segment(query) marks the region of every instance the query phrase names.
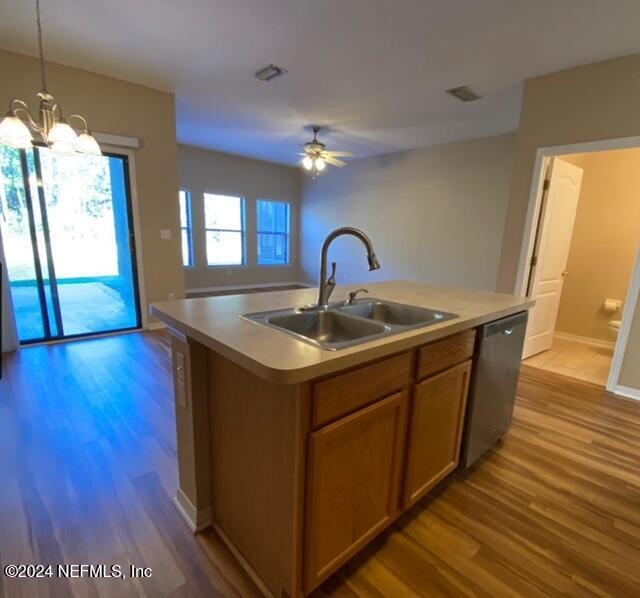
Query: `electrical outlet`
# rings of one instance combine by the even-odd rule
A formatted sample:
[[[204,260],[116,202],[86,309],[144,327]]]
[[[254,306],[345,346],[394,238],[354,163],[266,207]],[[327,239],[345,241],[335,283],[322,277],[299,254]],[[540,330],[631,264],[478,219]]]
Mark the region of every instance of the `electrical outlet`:
[[[169,229],[161,229],[160,234],[161,239],[164,240],[171,240],[172,236],[172,231]]]
[[[175,294],[173,293],[169,293],[168,296],[168,300],[170,301],[174,301],[175,299]]]
[[[178,405],[185,409],[187,408],[187,394],[186,381],[185,360],[185,356],[181,351],[176,353],[175,369],[177,400]]]

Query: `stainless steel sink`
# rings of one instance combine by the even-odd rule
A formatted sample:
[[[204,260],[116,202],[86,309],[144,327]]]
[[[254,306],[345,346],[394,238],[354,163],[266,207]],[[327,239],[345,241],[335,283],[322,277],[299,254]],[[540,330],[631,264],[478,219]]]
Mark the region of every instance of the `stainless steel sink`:
[[[337,304],[324,309],[305,310],[294,308],[275,311],[245,314],[243,318],[287,333],[305,342],[324,349],[337,350],[402,332],[406,330],[433,325],[449,319],[459,317],[455,314],[375,299],[366,299],[350,305]]]
[[[386,333],[388,328],[382,324],[341,314],[334,310],[309,311],[280,316],[270,317],[267,322],[272,326],[281,328],[327,348],[340,348]]]
[[[366,299],[351,305],[344,305],[337,308],[340,312],[396,326],[409,327],[428,325],[457,317],[455,314],[390,302],[374,299]]]

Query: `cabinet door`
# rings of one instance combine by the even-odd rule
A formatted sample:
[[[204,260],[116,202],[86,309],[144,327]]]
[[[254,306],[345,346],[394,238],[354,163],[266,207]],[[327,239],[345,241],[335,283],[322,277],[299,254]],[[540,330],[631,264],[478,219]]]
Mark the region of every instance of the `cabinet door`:
[[[305,592],[310,592],[373,537],[388,525],[398,512],[401,462],[404,446],[406,419],[406,391],[391,396],[321,429],[310,435],[308,458],[305,539]]]
[[[471,367],[472,362],[468,361],[421,382],[415,386],[411,408],[407,457],[407,471],[405,484],[404,505],[408,507],[423,496],[447,475],[457,467],[459,460],[461,440]]]

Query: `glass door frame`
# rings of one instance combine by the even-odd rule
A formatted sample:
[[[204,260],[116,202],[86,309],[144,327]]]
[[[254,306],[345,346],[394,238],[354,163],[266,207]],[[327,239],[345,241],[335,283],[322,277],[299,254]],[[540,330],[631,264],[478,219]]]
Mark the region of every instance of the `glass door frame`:
[[[131,264],[131,274],[136,326],[101,331],[65,335],[52,250],[40,156],[38,150],[45,145],[36,143],[32,150],[19,149],[29,228],[30,238],[33,250],[35,275],[42,318],[44,337],[19,342],[21,346],[54,342],[114,334],[142,329],[143,323],[141,305],[141,287],[138,270],[138,256],[136,240],[130,168],[129,155],[115,151],[103,151],[101,155],[122,160],[123,166],[123,175],[126,198],[126,215],[129,237],[128,242]],[[37,237],[32,190],[30,184],[27,151],[33,151],[33,156],[40,216],[44,242],[52,306],[58,335],[52,334],[40,254]]]

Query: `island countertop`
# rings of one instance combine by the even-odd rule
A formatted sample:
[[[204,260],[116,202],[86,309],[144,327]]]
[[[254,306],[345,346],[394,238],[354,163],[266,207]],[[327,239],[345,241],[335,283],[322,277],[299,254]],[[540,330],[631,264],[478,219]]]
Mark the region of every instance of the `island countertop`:
[[[306,289],[202,298],[156,303],[151,306],[151,313],[166,323],[169,327],[209,348],[268,381],[286,384],[295,384],[316,378],[399,352],[527,309],[534,304],[533,300],[525,297],[402,281],[365,284],[370,292],[369,297],[459,314],[457,318],[365,342],[351,347],[335,351],[318,348],[301,341],[290,335],[242,318],[243,314],[291,308],[315,302],[318,289]],[[336,287],[333,298],[346,297],[347,292],[360,285]]]

